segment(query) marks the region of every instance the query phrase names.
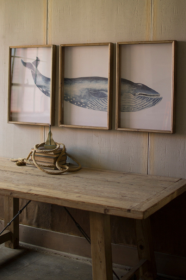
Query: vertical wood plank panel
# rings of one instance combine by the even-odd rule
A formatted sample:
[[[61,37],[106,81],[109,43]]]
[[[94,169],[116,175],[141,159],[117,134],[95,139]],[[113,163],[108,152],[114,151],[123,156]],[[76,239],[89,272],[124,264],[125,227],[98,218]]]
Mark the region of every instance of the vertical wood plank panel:
[[[147,170],[147,148],[148,142],[146,133],[136,133],[109,131],[110,132],[92,130],[78,129],[65,129],[53,128],[52,131],[55,141],[64,143],[66,146],[67,152],[78,160],[84,168],[85,167],[113,170],[127,172],[133,172],[146,174]],[[48,131],[46,128],[46,134]]]
[[[64,43],[99,42],[112,41],[110,42],[137,40],[160,40],[173,39],[178,40],[177,51],[177,61],[176,65],[177,75],[176,100],[176,135],[150,134],[149,167],[150,174],[180,177],[186,178],[185,167],[186,150],[185,146],[186,138],[186,97],[185,93],[186,89],[185,69],[186,61],[186,35],[185,31],[186,21],[185,12],[186,4],[185,0],[146,0],[142,1],[138,0],[81,0],[77,1],[71,0],[48,0],[49,4],[48,23],[47,22],[47,0],[0,0],[0,82],[1,86],[0,99],[0,156],[13,157],[23,157],[27,155],[33,145],[44,141],[44,128],[7,124],[7,101],[8,45],[35,44],[45,44],[47,39],[47,25],[49,29],[49,43],[57,44]],[[72,154],[85,166],[111,169],[128,172],[147,173],[147,152],[148,142],[146,133],[139,133],[117,132],[113,130],[108,132],[66,129],[54,127],[53,132],[55,141],[66,143],[68,152]],[[113,88],[113,98],[112,102],[113,114],[112,120],[114,128],[115,102],[115,82]],[[34,218],[30,218],[29,223],[39,227]],[[152,9],[153,23],[151,20],[151,1],[153,4]],[[182,250],[181,245],[176,252],[177,255]],[[57,100],[56,103],[56,118],[55,123],[57,124]],[[115,80],[115,66],[112,78]],[[161,248],[161,238],[159,238],[159,248]],[[56,84],[58,87],[57,73],[56,78]],[[154,28],[151,33],[151,23]],[[56,89],[56,98],[58,98],[58,93]],[[37,210],[34,215],[37,216]]]
[[[176,68],[175,107],[175,134],[171,135],[154,134],[150,134],[149,143],[149,173],[153,175],[172,176],[186,178],[186,112],[185,108],[186,100],[186,81],[185,77],[186,69],[186,35],[185,31],[186,21],[185,13],[186,5],[186,1],[182,0],[178,1],[174,0],[153,0],[153,40],[163,40],[170,39],[177,40],[176,49]],[[156,213],[152,218],[153,226],[154,244],[157,251],[169,253],[182,256],[186,256],[183,244],[184,244],[184,237],[186,232],[186,228],[184,227],[186,216],[184,196],[179,198],[166,207]]]
[[[17,198],[9,197],[5,197],[4,200],[4,225],[6,226],[18,212],[19,210],[19,199]],[[17,217],[8,228],[12,233],[12,240],[10,241],[5,242],[5,245],[6,247],[14,249],[19,247],[19,217]]]
[[[136,220],[136,234],[137,246],[139,258],[141,260],[148,260],[148,273],[149,275],[152,279],[156,279],[157,274],[156,269],[155,258],[153,245],[153,241],[151,229],[150,218],[148,218],[144,220]]]
[[[110,221],[110,217],[111,216],[102,214],[91,212],[90,213],[90,223],[91,245],[92,267],[93,279],[96,280],[111,280],[113,279],[112,272],[112,261],[111,242]]]
[[[9,124],[7,123],[8,97],[8,56],[9,46],[46,44],[46,16],[47,0],[34,0],[30,1],[26,0],[0,0],[0,77],[0,152],[0,156],[9,157],[27,157],[32,147],[37,143],[43,142],[44,138],[44,128],[42,127]],[[0,209],[3,209],[3,200],[1,197],[0,202]],[[0,215],[3,219],[3,210]],[[32,225],[36,224],[33,218]],[[28,218],[26,223],[29,223]],[[5,220],[6,218],[6,211],[5,213]],[[49,204],[47,208],[50,208]]]
[[[62,0],[49,0],[49,43],[57,44],[74,43],[111,42],[137,40],[146,40],[150,38],[151,14],[151,0],[140,1],[136,0],[98,0],[94,1],[90,0],[84,1]],[[114,131],[115,107],[115,51],[114,49],[113,86],[113,97],[111,101],[112,109],[112,131],[107,132],[94,130],[90,131],[83,129],[79,129],[53,128],[53,135],[55,140],[66,144],[68,152],[77,158],[83,166],[110,169],[129,172],[147,173],[147,157],[148,137],[148,133],[138,133],[118,132]],[[56,107],[56,120],[58,112]]]
[[[39,143],[43,141],[44,133],[43,127],[7,124],[8,79],[8,54],[9,46],[14,45],[30,45],[45,44],[46,38],[46,0],[35,0],[31,1],[23,0],[0,0],[0,36],[1,40],[0,57],[1,64],[0,65],[0,82],[1,86],[0,103],[0,156],[11,157],[26,157],[34,144]]]
[[[186,3],[184,0],[177,1],[175,0],[153,0],[153,40],[161,40],[172,39],[177,40],[176,61],[176,77],[175,100],[175,126],[176,130],[174,135],[150,134],[149,167],[149,173],[155,175],[172,176],[186,178],[185,168],[186,164],[185,160],[186,156],[186,149],[185,145],[186,141],[186,109],[185,111],[186,97],[185,93],[186,89],[186,81],[185,77],[186,67],[186,35],[185,31],[186,19],[185,15]]]
[[[49,0],[49,43],[63,44],[72,43],[106,42],[129,41],[148,40],[150,36],[151,16],[151,0],[137,1],[139,0],[93,0],[81,0],[77,1],[69,0]]]

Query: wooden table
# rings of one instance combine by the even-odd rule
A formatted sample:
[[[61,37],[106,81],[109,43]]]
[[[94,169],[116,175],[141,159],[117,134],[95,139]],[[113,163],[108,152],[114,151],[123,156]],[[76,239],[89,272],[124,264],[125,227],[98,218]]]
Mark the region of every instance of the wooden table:
[[[160,177],[107,171],[103,170],[83,169],[78,172],[55,176],[46,174],[33,167],[26,166],[22,167],[17,166],[9,160],[0,158],[0,195],[5,196],[4,200],[5,214],[4,220],[6,225],[19,210],[19,198],[48,203],[85,210],[90,212],[91,250],[92,258],[93,280],[113,280],[112,267],[111,241],[110,226],[110,215],[114,215],[131,218],[136,220],[136,234],[140,265],[129,272],[125,279],[130,279],[135,273],[136,279],[146,273],[151,279],[155,279],[156,275],[156,268],[152,244],[152,240],[149,216],[181,194],[186,190],[186,180],[176,178]],[[17,218],[12,224],[9,231],[6,231],[0,238],[0,243],[6,242],[6,246],[12,248],[18,247],[19,243],[19,222]]]

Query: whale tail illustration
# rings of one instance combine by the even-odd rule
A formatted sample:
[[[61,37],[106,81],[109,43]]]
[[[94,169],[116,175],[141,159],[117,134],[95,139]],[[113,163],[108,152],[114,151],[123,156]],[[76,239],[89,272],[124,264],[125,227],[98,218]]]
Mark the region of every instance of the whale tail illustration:
[[[42,92],[48,97],[50,97],[50,87],[51,79],[41,74],[39,70],[37,69],[40,62],[40,60],[37,56],[36,59],[36,60],[31,63],[29,62],[24,62],[22,59],[21,61],[24,67],[29,68],[31,70],[31,74],[35,84],[41,92]]]
[[[34,71],[35,69],[33,68],[37,68],[40,62],[40,60],[37,56],[35,61],[31,63],[29,62],[24,62],[22,59],[21,61],[24,67],[26,67]]]
[[[31,63],[37,68],[40,62],[40,60],[37,56],[36,59],[34,62]]]

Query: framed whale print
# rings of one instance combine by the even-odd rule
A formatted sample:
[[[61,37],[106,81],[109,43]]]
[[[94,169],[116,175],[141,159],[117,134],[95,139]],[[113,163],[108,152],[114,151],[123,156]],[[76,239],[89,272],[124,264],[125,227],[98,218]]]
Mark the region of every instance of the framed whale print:
[[[77,128],[98,129],[109,130],[111,127],[111,79],[112,49],[113,45],[110,43],[93,43],[91,44],[70,44],[60,45],[60,52],[59,57],[60,61],[59,66],[60,66],[59,73],[59,127],[65,127]]]
[[[8,117],[8,122],[16,124],[42,125],[46,126],[53,125],[54,120],[53,116],[54,96],[54,79],[55,45],[35,45],[33,46],[17,46],[9,48],[9,72]]]
[[[116,130],[137,131],[142,131],[164,133],[174,133],[174,72],[175,64],[175,41],[146,41],[144,42],[127,42],[117,43],[117,55],[116,59],[117,63],[116,72],[116,124],[115,123]]]

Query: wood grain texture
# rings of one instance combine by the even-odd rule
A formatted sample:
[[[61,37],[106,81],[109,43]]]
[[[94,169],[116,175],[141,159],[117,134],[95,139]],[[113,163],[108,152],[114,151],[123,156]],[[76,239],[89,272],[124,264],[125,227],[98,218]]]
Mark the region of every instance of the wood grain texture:
[[[174,121],[175,123],[174,117],[175,109],[174,111],[175,106],[174,102],[175,78],[175,42],[174,40],[170,41],[171,40],[153,41],[155,40],[151,41],[145,41],[125,42],[118,42],[116,48],[116,117],[115,115],[116,122],[115,126],[116,130],[125,131],[134,131],[138,132],[142,131],[144,132],[163,133],[173,133],[174,131]],[[120,93],[121,73],[121,68],[120,63],[121,55],[120,46],[125,45],[140,45],[143,44],[170,44],[172,48],[172,58],[171,56],[172,62],[172,67],[171,71],[172,75],[171,79],[171,88],[170,97],[171,95],[170,101],[171,103],[170,108],[171,122],[171,126],[169,130],[163,130],[145,129],[141,129],[126,127],[120,127],[120,112],[121,114],[120,107]]]
[[[179,5],[175,5],[178,3],[176,0],[163,0],[165,1],[158,0],[154,0],[153,3],[152,7],[153,15],[153,40],[169,40],[173,38],[176,40],[181,40],[181,41],[185,40],[184,26],[184,22],[186,21],[184,12],[186,4],[184,0],[179,0]]]
[[[12,239],[12,232],[8,230],[6,230],[1,234],[0,239],[0,244],[1,244],[8,241]]]
[[[149,163],[149,173],[155,175],[178,176],[186,179],[185,166],[186,151],[185,147],[186,135],[186,109],[185,111],[186,98],[185,93],[186,89],[186,85],[184,76],[186,61],[185,51],[186,47],[186,35],[184,31],[184,27],[186,23],[186,19],[184,15],[184,11],[186,7],[186,2],[183,0],[180,1],[178,6],[176,0],[167,0],[163,1],[157,0],[153,0],[153,25],[152,36],[153,40],[167,40],[172,39],[177,40],[176,49],[176,62],[175,66],[176,74],[175,97],[175,130],[176,134],[171,136],[165,135],[150,134]]]
[[[49,0],[49,35],[49,43],[58,45],[63,44],[72,44],[106,42],[128,41],[143,40],[148,40],[150,35],[150,13],[151,9],[149,0],[140,1],[136,0],[129,1],[127,0],[99,0],[94,1],[90,0],[85,1],[81,0],[77,2],[72,0]],[[66,143],[68,152],[75,156],[81,162],[83,166],[90,167],[96,167],[128,172],[147,173],[147,133],[138,133],[128,132],[124,133],[119,131],[85,130],[81,128],[73,129],[66,127],[54,127],[52,130],[55,141]],[[112,109],[112,126],[114,129],[115,101],[115,54],[113,60],[113,71],[112,80],[113,78],[112,95],[110,105]],[[56,110],[56,120],[58,115],[58,107]],[[56,85],[60,86],[58,80]]]
[[[19,198],[15,198],[8,196],[10,197],[4,197],[4,224],[7,225],[18,212],[19,210]],[[19,247],[19,218],[17,217],[12,223],[9,227],[10,233],[11,231],[12,236],[11,240],[7,241],[5,244],[6,247],[14,249]]]
[[[34,1],[20,0],[15,1],[9,0],[0,0],[0,36],[1,40],[0,57],[0,82],[1,86],[0,103],[0,156],[11,157],[26,157],[33,146],[37,143],[43,142],[44,138],[44,129],[36,126],[29,127],[24,125],[7,124],[8,93],[8,76],[9,60],[8,62],[9,54],[9,46],[14,45],[41,45],[45,44],[46,32],[45,24],[46,18],[45,8],[46,0],[32,0]],[[1,208],[2,210],[2,203]]]
[[[90,246],[84,238],[49,230],[45,230],[41,228],[37,228],[23,225],[20,225],[20,242],[27,243],[27,246],[31,247],[34,246],[34,249],[41,249],[41,245],[46,253],[46,248],[63,252],[62,254],[66,252],[71,254],[78,255],[79,260],[81,257],[79,256],[91,258]],[[186,277],[186,258],[179,256],[175,254],[174,255],[162,253],[157,253],[156,250],[155,255],[158,273],[161,274],[168,275],[176,277],[179,275],[180,278],[185,279]],[[134,267],[134,271],[139,268],[135,267],[139,264],[138,255],[137,248],[133,246],[124,246],[120,244],[112,244],[113,262],[115,264],[126,265],[124,266]],[[4,221],[0,220],[0,230],[2,230],[4,226]],[[158,224],[158,230],[161,228],[160,224]],[[172,245],[170,241],[169,245]],[[32,205],[33,201],[32,203],[28,205]]]
[[[78,128],[75,131],[69,128],[63,128],[61,131],[60,128],[53,127],[52,129],[53,137],[56,141],[64,143],[69,154],[78,159],[82,166],[92,168],[106,169],[126,172],[130,172],[146,174],[147,170],[147,147],[148,139],[146,133],[140,133],[138,134],[127,132],[124,134],[118,131],[85,130]],[[47,136],[47,130],[46,132],[46,138]]]
[[[120,119],[119,115],[120,109],[120,100],[119,95],[121,86],[120,88],[120,78],[121,74],[120,63],[120,56],[121,58],[120,51],[120,46],[117,42],[116,47],[116,94],[115,101],[116,99],[115,104],[116,104],[115,115],[115,129],[118,130],[120,126]]]
[[[90,129],[107,130],[111,129],[111,115],[112,117],[111,111],[112,107],[111,106],[111,99],[112,93],[111,89],[112,83],[112,72],[113,52],[113,44],[111,43],[84,43],[82,44],[61,44],[59,47],[59,100],[58,98],[59,103],[58,107],[59,111],[58,120],[58,126],[62,127],[73,128],[83,128]],[[108,86],[107,90],[108,94],[107,118],[107,123],[105,127],[93,126],[80,125],[66,124],[64,122],[64,105],[65,107],[64,98],[64,75],[65,71],[64,67],[65,55],[65,49],[68,47],[81,47],[90,46],[107,46],[108,48]]]
[[[112,110],[112,106],[113,90],[112,91],[113,85],[113,58],[114,52],[113,54],[114,48],[114,47],[113,43],[110,43],[109,46],[109,53],[108,70],[108,91],[109,95],[108,96],[108,106],[107,117],[108,129],[110,130],[112,127],[112,117],[113,115]]]
[[[179,0],[179,6],[177,0],[146,0],[142,1],[136,0],[110,0],[106,1],[100,0],[75,1],[71,0],[49,0],[49,19],[46,23],[46,0],[34,0],[30,1],[24,0],[0,0],[0,35],[1,39],[0,62],[0,82],[1,86],[0,103],[0,155],[8,157],[23,157],[27,155],[33,145],[44,141],[44,129],[37,127],[32,126],[7,124],[7,97],[8,49],[9,45],[46,44],[46,26],[49,26],[49,43],[57,44],[91,42],[103,42],[110,41],[114,42],[144,40],[178,40],[176,55],[177,59],[176,68],[177,72],[176,101],[176,135],[160,135],[154,134],[150,135],[150,147],[149,165],[147,171],[148,145],[147,133],[141,133],[113,131],[86,131],[81,129],[73,130],[65,128],[52,128],[55,141],[66,143],[68,152],[77,158],[84,166],[97,168],[146,174],[148,172],[155,175],[170,176],[185,178],[186,159],[186,113],[185,109],[186,99],[185,67],[186,63],[186,40],[185,29],[186,23],[185,10],[186,4],[185,0]],[[177,204],[163,209],[160,215],[156,215],[156,223],[160,228],[156,228],[156,242],[157,250],[183,256],[185,255],[184,242],[184,230],[180,232],[176,231],[169,213],[170,210],[175,221],[178,213],[180,218],[177,226],[183,226],[185,218],[184,200],[180,200]],[[33,208],[35,215],[45,213],[45,208],[42,203],[39,207]],[[42,223],[33,216],[33,225],[43,227]],[[153,33],[151,39],[151,19],[153,19]],[[115,102],[113,97],[112,102],[113,113],[115,109]],[[114,223],[115,232],[118,228],[118,223]],[[32,217],[32,211],[28,211],[28,217]],[[113,84],[113,93],[115,96],[115,84]],[[27,215],[23,220],[29,222]],[[56,206],[58,214],[60,207]],[[56,107],[56,120],[58,115]],[[177,209],[176,215],[173,208]],[[153,5],[151,14],[151,2]],[[48,130],[45,130],[47,137]],[[180,206],[182,210],[179,212]]]
[[[111,242],[110,221],[110,217],[111,216],[102,214],[91,212],[90,213],[90,224],[91,242],[91,246],[92,266],[93,280],[111,280],[113,279],[112,272],[112,261]]]
[[[33,125],[44,126],[54,125],[54,100],[55,102],[54,96],[55,98],[54,92],[55,86],[54,88],[55,82],[54,80],[53,82],[55,75],[55,60],[56,46],[54,45],[26,45],[22,46],[10,46],[9,49],[9,64],[8,83],[8,123],[17,124]],[[26,122],[16,121],[12,120],[11,113],[11,88],[12,84],[11,75],[12,70],[11,65],[11,55],[12,49],[18,49],[20,48],[50,48],[51,50],[51,73],[50,96],[50,124],[42,123],[36,122],[38,123],[30,122]]]
[[[0,35],[1,39],[0,60],[1,61],[0,68],[0,82],[1,86],[0,103],[0,143],[0,155],[8,157],[22,157],[26,156],[33,145],[38,142],[38,143],[43,142],[43,129],[35,126],[31,127],[24,125],[21,126],[7,123],[8,93],[8,86],[9,46],[22,45],[41,45],[45,44],[45,34],[43,33],[44,27],[44,21],[46,20],[45,5],[46,0],[35,0],[31,1],[23,0],[14,1],[8,0],[0,0]]]
[[[144,274],[143,271],[146,271],[147,267],[147,261],[146,261],[143,260],[138,263],[140,264],[136,266],[131,269],[127,274],[122,277],[122,280],[128,280],[137,279],[141,279],[141,278]],[[147,279],[143,277],[142,279],[143,279]]]
[[[59,205],[101,213],[138,219],[146,218],[161,208],[186,190],[186,180],[172,178],[168,178],[131,174],[90,169],[83,169],[75,173],[68,173],[62,176],[48,175],[33,167],[18,167],[13,163],[5,159],[1,159],[0,170],[0,194],[10,196]]]
[[[153,241],[151,229],[150,218],[143,220],[136,220],[136,235],[137,243],[138,255],[140,260],[147,260],[147,265],[142,272],[142,273],[147,275],[150,279],[154,279],[155,280],[157,275],[156,268],[155,258],[153,245]]]
[[[56,44],[84,43],[86,37],[86,42],[113,42],[127,40],[133,41],[142,39],[147,40],[150,32],[149,28],[150,20],[149,16],[150,12],[149,0],[142,1],[134,0],[130,1],[126,0],[100,0],[96,1],[88,0],[86,2],[82,0],[75,2],[72,0],[67,1],[65,0],[49,0],[49,17],[50,21],[49,30],[49,43],[56,41]]]

